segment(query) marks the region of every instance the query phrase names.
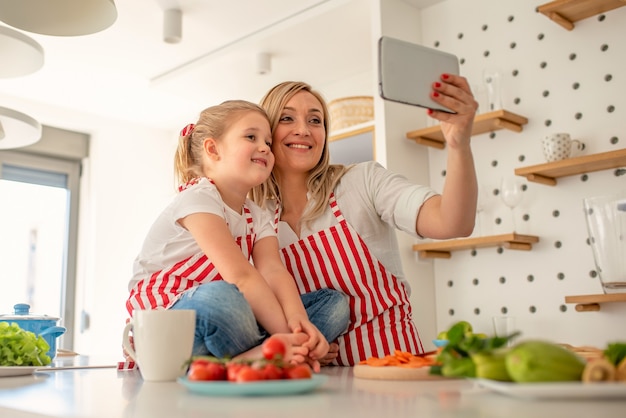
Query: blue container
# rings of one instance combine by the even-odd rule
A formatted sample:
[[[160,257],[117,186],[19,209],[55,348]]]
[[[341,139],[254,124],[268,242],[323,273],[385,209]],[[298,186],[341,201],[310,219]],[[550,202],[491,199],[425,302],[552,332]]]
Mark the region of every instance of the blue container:
[[[14,307],[14,314],[0,314],[0,322],[15,323],[24,330],[33,332],[35,335],[42,336],[50,346],[47,354],[52,360],[56,355],[56,339],[66,332],[66,328],[58,326],[59,318],[43,315],[34,315],[29,313],[30,305],[26,304],[16,304]]]

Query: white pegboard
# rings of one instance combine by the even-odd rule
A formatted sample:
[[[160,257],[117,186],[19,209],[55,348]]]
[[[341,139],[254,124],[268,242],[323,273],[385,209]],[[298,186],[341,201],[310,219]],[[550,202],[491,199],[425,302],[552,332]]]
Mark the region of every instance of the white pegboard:
[[[457,55],[462,60],[461,71],[475,88],[481,102],[482,70],[487,67],[499,67],[502,77],[503,108],[529,118],[521,134],[503,130],[473,137],[472,143],[480,187],[486,189],[486,197],[479,224],[483,236],[512,232],[510,211],[493,192],[502,176],[513,174],[515,168],[544,163],[539,139],[548,133],[567,132],[586,143],[585,153],[590,154],[626,148],[626,77],[623,70],[626,66],[626,7],[577,22],[574,31],[568,31],[534,10],[543,1],[495,0],[447,0],[422,11],[423,43]],[[590,274],[594,269],[592,253],[586,241],[586,227],[582,209],[582,198],[626,189],[626,176],[617,176],[614,169],[559,179],[556,187],[526,182],[527,188],[522,201],[515,211],[518,232],[540,236],[540,242],[529,252],[491,248],[454,252],[450,260],[435,260],[438,329],[444,329],[456,320],[467,319],[484,332],[492,333],[491,317],[503,312],[516,317],[517,325],[525,338],[541,337],[577,345],[601,345],[614,340],[626,341],[626,303],[603,304],[599,312],[576,313],[573,304],[565,304],[564,296],[603,293],[598,280]],[[440,191],[444,180],[446,152],[433,149],[429,151],[431,183]]]

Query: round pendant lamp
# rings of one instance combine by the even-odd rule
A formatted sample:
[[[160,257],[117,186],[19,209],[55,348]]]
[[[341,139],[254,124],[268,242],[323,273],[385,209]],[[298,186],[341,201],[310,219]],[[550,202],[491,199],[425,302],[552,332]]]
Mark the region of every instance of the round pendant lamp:
[[[58,36],[76,36],[92,34],[103,30],[111,26],[117,18],[117,11],[113,0],[0,0],[0,20],[15,28],[38,34]]]
[[[4,26],[0,26],[0,60],[3,64],[0,67],[0,78],[9,78],[27,75],[35,72],[42,68],[44,61],[44,53],[41,45],[29,37],[13,29]]]
[[[23,147],[35,143],[41,139],[42,132],[42,128],[40,123],[31,117],[25,114],[8,108],[0,107],[0,149],[10,149]]]

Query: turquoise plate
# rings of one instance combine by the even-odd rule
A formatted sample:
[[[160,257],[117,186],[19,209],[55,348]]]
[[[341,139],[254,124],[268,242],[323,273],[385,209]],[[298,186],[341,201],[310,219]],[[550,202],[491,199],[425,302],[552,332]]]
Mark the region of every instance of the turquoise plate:
[[[203,395],[214,396],[278,396],[296,394],[309,392],[322,385],[328,380],[328,376],[324,375],[313,375],[311,379],[295,379],[273,380],[240,383],[236,383],[225,381],[191,381],[184,377],[180,377],[177,381],[184,386],[191,392]]]

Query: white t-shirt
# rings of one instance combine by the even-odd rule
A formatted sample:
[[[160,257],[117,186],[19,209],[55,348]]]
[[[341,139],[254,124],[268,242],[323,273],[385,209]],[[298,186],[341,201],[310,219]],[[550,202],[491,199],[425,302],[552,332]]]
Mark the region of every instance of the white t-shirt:
[[[208,179],[203,178],[196,184],[178,193],[153,224],[148,233],[140,253],[135,260],[133,268],[133,276],[128,285],[130,291],[138,281],[149,276],[153,273],[161,270],[202,251],[189,231],[182,227],[177,220],[194,213],[210,213],[225,218],[233,237],[246,235],[246,219],[244,213],[238,213],[224,204],[216,187]],[[251,212],[256,241],[269,236],[276,236],[273,227],[273,215],[260,208],[250,200],[246,199],[245,205]]]
[[[427,186],[415,185],[403,176],[390,172],[378,163],[371,161],[357,164],[345,173],[336,187],[335,195],[339,208],[347,221],[357,232],[370,250],[387,269],[398,278],[402,279],[404,275],[395,232],[396,228],[420,239],[415,230],[417,215],[423,203],[429,198],[437,194],[434,190]],[[309,225],[301,225],[301,239],[338,223],[328,206],[323,215],[315,220]],[[300,240],[287,223],[280,221],[278,229],[279,245],[281,249]],[[271,202],[270,208],[273,214],[275,210],[275,202]]]

